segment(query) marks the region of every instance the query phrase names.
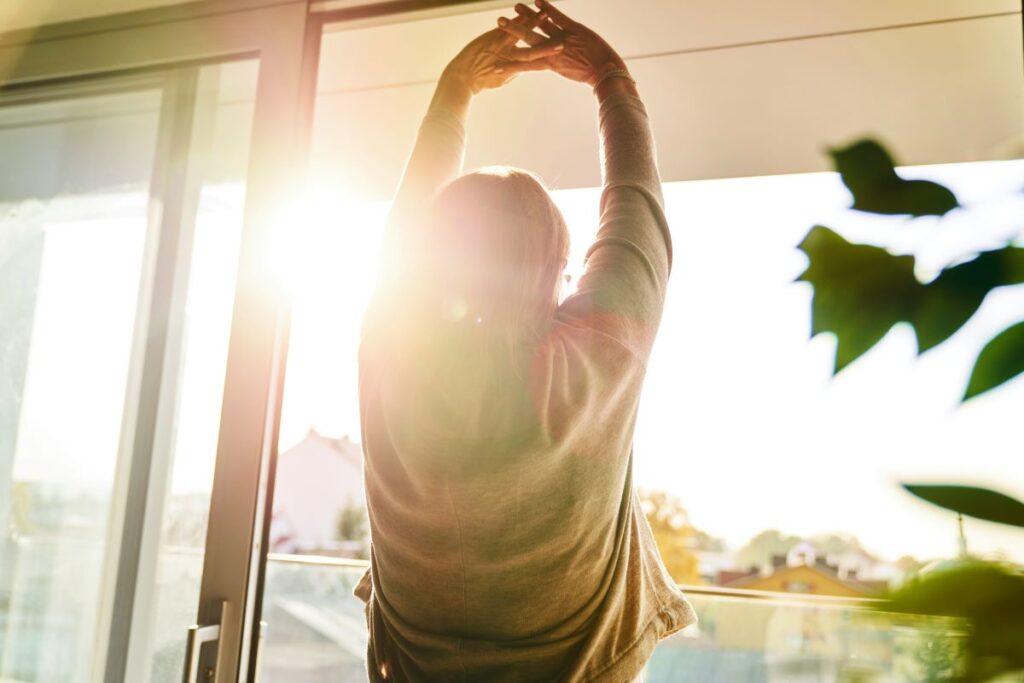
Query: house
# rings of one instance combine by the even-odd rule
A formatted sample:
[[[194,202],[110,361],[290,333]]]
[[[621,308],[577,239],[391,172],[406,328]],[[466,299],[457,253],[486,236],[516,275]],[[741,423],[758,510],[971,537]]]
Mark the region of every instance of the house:
[[[860,580],[856,569],[843,567],[820,556],[809,542],[804,541],[796,545],[785,555],[774,555],[771,568],[764,572],[753,569],[746,573],[720,572],[719,584],[727,587],[754,590],[860,598],[873,597],[881,593],[887,585],[884,581]]]
[[[338,551],[338,520],[343,511],[352,507],[365,508],[363,483],[361,446],[346,436],[337,439],[324,436],[311,429],[306,437],[296,445],[279,455],[275,485],[273,515],[271,527],[271,552],[296,553],[322,551]]]

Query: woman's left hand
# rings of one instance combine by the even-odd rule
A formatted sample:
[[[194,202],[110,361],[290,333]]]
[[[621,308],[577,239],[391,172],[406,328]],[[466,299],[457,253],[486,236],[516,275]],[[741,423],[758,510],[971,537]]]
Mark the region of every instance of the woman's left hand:
[[[447,66],[442,77],[456,82],[468,89],[473,94],[504,85],[516,76],[516,72],[500,68],[499,63],[531,61],[546,58],[559,53],[563,48],[560,40],[550,39],[525,47],[516,47],[517,38],[497,27],[479,36],[466,45]],[[536,13],[520,3],[516,7],[518,17],[507,21],[521,25],[530,31],[546,18],[545,13]]]

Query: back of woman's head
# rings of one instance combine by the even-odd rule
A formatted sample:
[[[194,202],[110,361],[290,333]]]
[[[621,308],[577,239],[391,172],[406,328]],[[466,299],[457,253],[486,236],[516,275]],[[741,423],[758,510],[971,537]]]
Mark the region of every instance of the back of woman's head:
[[[391,328],[382,366],[387,390],[381,394],[395,418],[391,429],[416,441],[418,448],[451,456],[461,448],[471,460],[477,452],[506,452],[513,441],[532,438],[538,433],[536,410],[530,393],[531,363],[536,344],[552,324],[569,243],[565,221],[540,180],[526,171],[507,168],[486,168],[460,177],[449,184],[436,197],[414,232],[415,242],[406,242],[390,265],[400,272],[400,291],[392,292]],[[501,448],[477,447],[498,442],[504,444]]]
[[[444,327],[513,351],[539,334],[551,319],[558,302],[559,288],[570,242],[564,218],[538,177],[527,171],[505,167],[490,167],[461,176],[441,191],[431,207],[424,236],[429,253],[418,256],[424,270],[418,279],[423,288],[425,313]]]

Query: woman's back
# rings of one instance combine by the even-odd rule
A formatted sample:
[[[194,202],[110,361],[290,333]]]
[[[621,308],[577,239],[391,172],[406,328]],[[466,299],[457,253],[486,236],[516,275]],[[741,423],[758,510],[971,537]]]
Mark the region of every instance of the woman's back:
[[[572,668],[589,642],[637,632],[653,616],[645,576],[626,574],[660,570],[653,544],[632,491],[631,441],[644,367],[639,358],[617,340],[570,319],[556,321],[534,350],[528,373],[520,380],[505,378],[503,391],[455,392],[444,384],[426,385],[420,367],[404,366],[400,358],[364,360],[361,382],[367,494],[373,543],[373,569],[389,637],[408,640],[420,654],[400,666],[409,679],[451,680],[470,670],[467,680],[561,680]],[[675,597],[666,577],[661,577],[666,594],[655,599],[658,605]]]

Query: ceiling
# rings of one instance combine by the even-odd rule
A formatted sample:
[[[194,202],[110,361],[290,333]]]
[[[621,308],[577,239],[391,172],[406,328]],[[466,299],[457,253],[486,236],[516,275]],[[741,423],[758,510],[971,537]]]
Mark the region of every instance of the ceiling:
[[[923,164],[1013,157],[1024,153],[1024,99],[1020,3],[1007,0],[941,0],[927,3],[880,0],[780,0],[770,3],[723,0],[563,0],[558,6],[603,34],[626,58],[651,115],[664,180],[779,174],[826,169],[823,149],[870,133],[889,143],[903,164]],[[498,12],[493,11],[351,29],[336,26],[323,37],[314,152],[315,174],[365,197],[387,197],[393,191],[437,77],[447,60],[469,39],[492,26]],[[600,182],[595,105],[587,88],[550,74],[530,73],[502,89],[478,96],[471,113],[467,167],[504,163],[535,169],[556,187],[594,186]]]

